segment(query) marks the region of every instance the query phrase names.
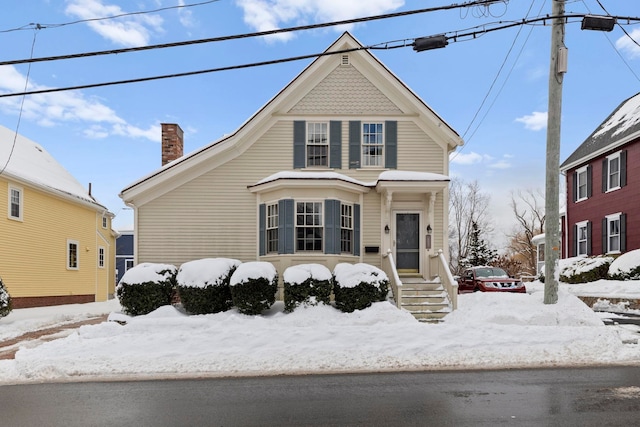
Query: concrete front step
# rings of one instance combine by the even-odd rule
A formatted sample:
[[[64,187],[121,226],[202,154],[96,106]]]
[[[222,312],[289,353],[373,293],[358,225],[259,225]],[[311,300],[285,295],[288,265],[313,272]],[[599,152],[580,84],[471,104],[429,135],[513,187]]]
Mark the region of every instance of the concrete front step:
[[[421,322],[431,322],[436,323],[440,322],[443,317],[451,311],[451,307],[449,297],[442,284],[439,280],[427,281],[422,278],[416,277],[407,278],[402,277],[402,309],[409,311],[415,318]]]

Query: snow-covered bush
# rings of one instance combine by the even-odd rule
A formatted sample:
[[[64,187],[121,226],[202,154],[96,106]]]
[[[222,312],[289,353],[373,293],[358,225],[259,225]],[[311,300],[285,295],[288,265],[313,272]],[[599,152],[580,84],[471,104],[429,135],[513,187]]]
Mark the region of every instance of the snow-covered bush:
[[[594,257],[582,257],[572,258],[560,264],[559,281],[570,284],[574,284],[591,282],[607,278],[609,267],[614,258],[607,256],[598,256]]]
[[[335,303],[337,308],[344,312],[351,312],[369,307],[373,302],[384,301],[387,297],[389,286],[389,280],[385,273],[381,270],[371,265],[361,263],[355,264],[341,263],[336,265],[333,272],[334,280],[334,289]]]
[[[12,310],[12,303],[11,298],[2,281],[2,278],[0,278],[0,318],[7,316]]]
[[[276,269],[271,263],[265,262],[247,262],[239,265],[231,277],[230,284],[233,305],[237,308],[240,313],[252,315],[261,314],[263,310],[270,308],[275,302],[275,297],[277,290],[278,277]]]
[[[608,273],[611,280],[640,280],[640,249],[636,249],[623,254],[614,260],[609,267]]]
[[[283,274],[285,311],[290,312],[300,305],[316,305],[320,303],[329,304],[332,287],[332,274],[328,268],[319,264],[302,264],[288,267]]]
[[[170,305],[174,289],[177,270],[175,266],[168,264],[142,263],[126,271],[116,288],[116,294],[124,312],[131,315],[141,315],[149,313],[164,305]]]
[[[207,258],[183,263],[177,274],[177,290],[183,307],[189,314],[200,314],[215,313],[228,310],[232,307],[232,301],[229,283],[233,273],[240,264],[239,260],[224,258]]]

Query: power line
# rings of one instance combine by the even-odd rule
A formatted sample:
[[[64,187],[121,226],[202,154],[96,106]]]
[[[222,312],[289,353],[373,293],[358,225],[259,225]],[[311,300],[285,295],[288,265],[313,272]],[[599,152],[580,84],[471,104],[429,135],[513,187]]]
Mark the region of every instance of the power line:
[[[475,0],[469,2],[436,7],[405,11],[373,16],[336,21],[326,23],[314,24],[257,32],[234,35],[161,44],[109,50],[89,52],[56,56],[34,58],[5,61],[0,62],[0,66],[5,65],[15,65],[36,62],[41,62],[98,56],[142,51],[201,44],[265,36],[335,26],[352,24],[412,15],[438,11],[464,8],[476,6],[483,6],[504,1],[502,0]]]

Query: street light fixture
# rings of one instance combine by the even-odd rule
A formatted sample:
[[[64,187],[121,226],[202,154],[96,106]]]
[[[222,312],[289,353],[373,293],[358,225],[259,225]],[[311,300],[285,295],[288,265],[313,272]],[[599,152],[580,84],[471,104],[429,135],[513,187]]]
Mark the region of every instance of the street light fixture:
[[[586,15],[583,19],[581,26],[581,30],[587,30],[606,31],[608,32],[612,31],[616,23],[616,19],[610,16],[606,16]]]

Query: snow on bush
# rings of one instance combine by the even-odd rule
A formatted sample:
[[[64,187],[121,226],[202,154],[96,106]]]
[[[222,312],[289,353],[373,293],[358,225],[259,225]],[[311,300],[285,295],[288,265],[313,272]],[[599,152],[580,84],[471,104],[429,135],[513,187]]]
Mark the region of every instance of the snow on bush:
[[[172,296],[174,289],[177,270],[175,266],[168,264],[142,263],[126,271],[116,288],[116,294],[124,312],[131,315],[138,315],[147,314],[155,310],[161,306],[171,304]]]
[[[277,291],[278,275],[274,266],[269,262],[248,262],[240,264],[231,277],[230,284],[233,305],[237,308],[240,313],[256,315],[269,308],[275,303],[275,296]]]
[[[300,305],[309,305],[314,306],[320,303],[329,304],[332,287],[332,274],[328,268],[319,264],[301,264],[288,267],[283,274],[285,311],[290,312]]]
[[[12,303],[11,298],[3,283],[0,277],[0,318],[7,316],[12,310]]]
[[[351,312],[369,307],[373,302],[384,301],[387,297],[389,286],[389,282],[388,278],[384,272],[376,267],[368,264],[360,263],[356,264],[340,263],[334,267],[334,291],[336,307],[344,312]]]
[[[233,306],[229,283],[232,274],[241,263],[239,260],[224,258],[207,258],[183,263],[178,271],[176,280],[177,284],[177,290],[183,307],[189,314],[202,314],[215,313],[228,310]]]
[[[640,280],[640,249],[636,249],[623,254],[614,260],[611,264],[608,271],[609,277],[613,280]]]
[[[576,257],[564,260],[559,266],[559,280],[562,282],[572,284],[591,282],[607,278],[609,267],[613,260],[613,257],[605,256],[597,256],[595,257]]]

